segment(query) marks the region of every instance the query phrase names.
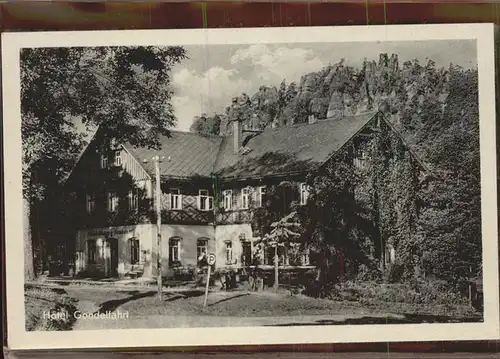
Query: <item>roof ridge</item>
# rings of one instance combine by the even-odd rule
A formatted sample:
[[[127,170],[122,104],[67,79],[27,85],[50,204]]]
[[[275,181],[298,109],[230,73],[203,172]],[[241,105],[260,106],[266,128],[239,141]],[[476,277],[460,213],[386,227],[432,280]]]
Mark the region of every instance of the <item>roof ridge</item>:
[[[195,132],[189,131],[173,130],[169,130],[169,132],[174,133],[186,134],[195,136],[200,137],[211,138],[215,139],[219,139],[223,137],[224,136],[207,133],[203,133],[203,134]]]
[[[339,122],[347,119],[371,115],[371,117],[375,116],[379,111],[375,110],[352,115],[344,116],[342,118],[330,117],[319,119],[318,118],[316,122],[312,123],[307,122],[297,123],[291,125],[287,125],[276,127],[266,127],[263,131],[277,131],[288,128],[294,128],[306,126],[311,126],[315,125],[319,123],[325,123],[335,121]]]

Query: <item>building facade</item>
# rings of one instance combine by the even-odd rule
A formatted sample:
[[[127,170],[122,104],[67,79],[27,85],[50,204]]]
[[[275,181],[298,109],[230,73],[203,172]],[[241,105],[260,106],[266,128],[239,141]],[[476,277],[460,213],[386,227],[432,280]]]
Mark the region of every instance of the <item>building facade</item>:
[[[212,136],[172,131],[171,136],[160,138],[161,150],[135,148],[127,143],[114,143],[98,130],[66,182],[66,187],[73,199],[73,228],[77,228],[75,241],[68,234],[75,256],[74,269],[75,275],[117,277],[150,277],[155,275],[158,255],[161,259],[163,275],[170,276],[179,268],[195,268],[206,253],[216,254],[216,268],[240,269],[253,264],[270,265],[273,259],[266,251],[256,253],[255,242],[263,234],[252,226],[255,210],[265,205],[266,189],[283,180],[290,181],[294,189],[291,201],[306,205],[309,190],[305,182],[306,175],[321,167],[339,152],[352,150],[358,139],[378,126],[381,121],[386,121],[380,112],[361,114],[340,119],[312,120],[306,124],[259,130],[253,130],[236,120],[232,121],[230,133],[224,136]],[[157,229],[154,203],[159,198],[161,202],[161,254],[157,247]],[[160,155],[161,195],[155,193],[155,170],[153,158]],[[308,255],[304,253],[300,262],[293,265],[309,265]],[[292,265],[283,254],[279,265]],[[363,157],[361,153],[353,159],[359,163]]]

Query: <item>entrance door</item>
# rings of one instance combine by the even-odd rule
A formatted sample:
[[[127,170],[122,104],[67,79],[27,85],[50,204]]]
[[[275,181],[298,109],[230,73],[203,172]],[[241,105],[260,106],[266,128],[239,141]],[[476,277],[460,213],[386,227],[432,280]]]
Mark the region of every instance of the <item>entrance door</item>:
[[[114,277],[118,275],[118,243],[117,239],[113,238],[108,238],[105,243],[105,275],[109,277]]]
[[[243,266],[248,266],[252,264],[252,256],[251,243],[249,242],[243,242],[242,245],[242,260]]]

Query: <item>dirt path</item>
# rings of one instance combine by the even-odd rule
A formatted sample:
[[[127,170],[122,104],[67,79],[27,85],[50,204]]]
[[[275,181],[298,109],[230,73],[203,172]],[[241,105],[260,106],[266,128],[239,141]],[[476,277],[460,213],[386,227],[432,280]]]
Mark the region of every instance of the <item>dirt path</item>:
[[[77,299],[80,316],[74,325],[72,330],[82,330],[140,328],[224,327],[231,326],[272,326],[341,324],[350,321],[364,320],[367,316],[373,321],[384,324],[389,317],[393,320],[403,320],[403,316],[390,316],[385,313],[370,313],[362,308],[353,308],[328,300],[319,300],[301,296],[292,296],[280,293],[214,292],[209,294],[207,308],[203,307],[204,291],[180,292],[165,293],[164,302],[159,302],[155,291],[141,290],[118,291],[109,289],[79,287],[66,289],[69,295]],[[100,318],[90,317],[85,318],[84,314],[103,313]]]
[[[394,314],[389,311],[363,307],[356,303],[340,302],[324,299],[316,299],[304,296],[270,292],[250,293],[242,291],[228,292],[213,291],[209,294],[207,307],[203,307],[204,291],[199,289],[188,291],[179,291],[171,290],[164,293],[163,301],[159,301],[156,290],[144,289],[117,290],[116,288],[83,287],[64,288],[68,295],[78,300],[78,309],[82,314],[102,313],[101,317],[85,318],[83,314],[73,326],[73,330],[153,328],[216,327],[239,326],[271,326],[365,324],[427,323],[438,323],[457,322],[457,319],[430,315],[410,314]],[[472,318],[458,319],[458,322],[479,321]]]

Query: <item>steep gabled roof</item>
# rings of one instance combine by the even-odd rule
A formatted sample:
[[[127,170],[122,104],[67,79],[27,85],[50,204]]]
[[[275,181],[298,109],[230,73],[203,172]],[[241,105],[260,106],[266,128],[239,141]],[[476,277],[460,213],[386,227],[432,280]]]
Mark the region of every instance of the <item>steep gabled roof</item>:
[[[137,160],[151,177],[155,176],[153,157],[158,155],[164,158],[160,164],[160,173],[161,177],[185,179],[196,177],[209,178],[214,172],[221,180],[259,178],[271,176],[284,176],[313,170],[326,162],[378,115],[383,118],[381,112],[371,112],[337,119],[321,120],[312,124],[301,124],[276,128],[269,128],[257,133],[243,133],[243,150],[235,155],[232,135],[225,137],[210,135],[202,135],[190,132],[170,131],[170,136],[160,136],[161,150],[134,147],[128,143],[122,145]],[[406,146],[425,171],[429,171],[416,155]],[[404,140],[389,122],[385,120],[400,137]]]
[[[245,154],[234,154],[232,139],[227,137],[222,140],[221,151],[216,162],[215,170],[221,178],[236,178],[261,177],[288,174],[307,171],[324,163],[367,124],[375,116],[376,112],[372,112],[353,116],[338,119],[321,120],[312,124],[302,124],[271,129],[267,129],[249,139],[245,146]]]
[[[160,164],[160,175],[165,177],[186,178],[195,176],[210,177],[212,173],[220,145],[222,141],[222,137],[218,136],[203,136],[198,134],[187,132],[171,131],[170,136],[160,136],[159,140],[161,145],[161,150],[150,149],[146,148],[135,148],[128,143],[123,145],[129,153],[137,159],[143,166],[148,173],[154,177],[155,173],[154,164],[152,160],[154,156],[158,155],[164,158]]]

